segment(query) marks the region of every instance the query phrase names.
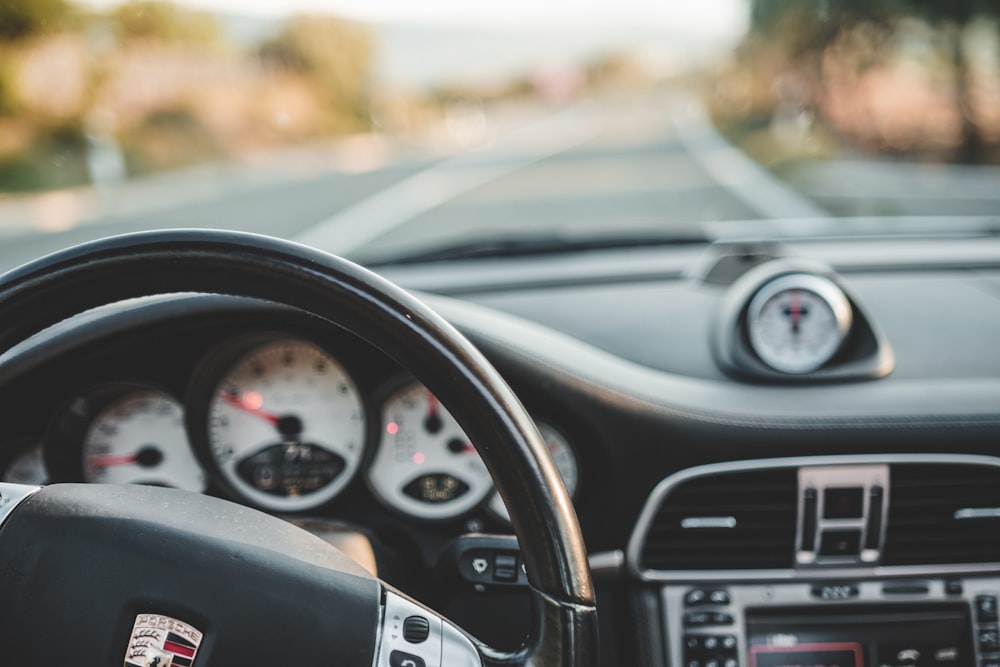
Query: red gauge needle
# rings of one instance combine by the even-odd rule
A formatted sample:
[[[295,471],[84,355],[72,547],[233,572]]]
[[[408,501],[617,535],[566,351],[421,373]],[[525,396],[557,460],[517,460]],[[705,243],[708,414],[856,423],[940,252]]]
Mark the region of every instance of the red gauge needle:
[[[429,391],[427,391],[427,413],[424,422],[425,430],[429,433],[437,433],[442,428],[442,421],[439,414],[439,403],[435,396]]]
[[[791,293],[791,298],[790,309],[789,309],[793,333],[799,333],[801,319],[803,312],[802,306],[798,290],[793,290]]]
[[[93,467],[102,468],[133,464],[137,463],[138,459],[138,454],[129,454],[127,455],[114,455],[92,456],[87,459],[89,465]]]
[[[476,451],[473,445],[470,444],[459,439],[452,439],[448,441],[447,446],[450,451],[455,454],[460,454],[475,453]]]
[[[226,403],[236,408],[260,418],[275,426],[279,426],[280,417],[269,412],[262,410],[259,406],[262,401],[258,400],[248,401],[247,397],[223,391],[220,396]],[[257,398],[260,394],[254,394]]]

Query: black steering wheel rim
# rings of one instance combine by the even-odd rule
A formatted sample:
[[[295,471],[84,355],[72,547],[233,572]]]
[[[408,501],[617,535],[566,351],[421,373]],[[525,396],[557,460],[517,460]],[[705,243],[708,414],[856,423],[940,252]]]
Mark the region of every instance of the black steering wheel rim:
[[[0,277],[0,354],[51,325],[85,310],[124,299],[178,292],[214,293],[273,301],[311,313],[368,341],[406,368],[446,403],[476,445],[510,511],[511,521],[520,543],[536,614],[523,650],[512,653],[484,650],[485,660],[499,664],[532,664],[571,665],[596,664],[597,638],[595,600],[582,538],[571,501],[534,425],[514,394],[485,358],[462,335],[412,295],[351,262],[291,242],[245,233],[202,230],[173,230],[124,235],[81,245],[33,262]]]

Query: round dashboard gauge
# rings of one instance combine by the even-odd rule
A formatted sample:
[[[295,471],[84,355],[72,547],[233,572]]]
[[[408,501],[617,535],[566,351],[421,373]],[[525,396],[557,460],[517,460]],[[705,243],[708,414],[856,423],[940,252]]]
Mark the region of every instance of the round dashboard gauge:
[[[579,481],[579,466],[573,450],[565,436],[559,431],[545,422],[536,421],[537,428],[554,462],[571,497],[575,494]],[[488,504],[488,509],[498,518],[509,523],[509,515],[499,493],[494,493]]]
[[[751,300],[747,312],[747,329],[750,345],[761,361],[781,373],[802,374],[817,370],[832,359],[840,349],[849,332],[852,320],[852,309],[843,291],[828,279],[812,274],[786,274],[766,283]]]
[[[0,481],[36,486],[48,484],[48,476],[43,457],[41,444],[31,440],[18,440],[3,446],[0,450],[9,454],[10,458],[4,458],[0,463]]]
[[[318,345],[302,339],[284,338],[254,345],[228,365],[214,384],[207,408],[207,451],[202,454],[219,478],[238,496],[264,509],[274,511],[302,511],[312,509],[336,497],[352,479],[360,466],[366,436],[364,409],[357,386],[342,365]]]
[[[184,425],[183,407],[176,399],[161,391],[153,389],[137,389],[123,394],[112,400],[95,414],[83,436],[81,450],[81,460],[84,480],[91,483],[142,484],[173,487],[202,493],[206,488],[205,477],[191,450]]]
[[[165,391],[144,384],[123,382],[96,385],[75,396],[57,415],[43,439],[42,449],[44,462],[50,481],[69,482],[129,483],[168,486],[199,492],[206,489],[205,476],[192,451],[184,424],[184,409],[177,399]]]
[[[476,507],[493,488],[492,479],[480,457],[455,419],[423,385],[410,381],[389,395],[382,408],[377,447],[367,474],[369,486],[387,506],[413,517],[432,520],[453,518]]]

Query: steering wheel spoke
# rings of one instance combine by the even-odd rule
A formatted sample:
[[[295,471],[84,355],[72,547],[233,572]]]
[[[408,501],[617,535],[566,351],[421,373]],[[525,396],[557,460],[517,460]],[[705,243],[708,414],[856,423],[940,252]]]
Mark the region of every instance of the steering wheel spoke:
[[[385,592],[379,650],[375,667],[481,667],[483,663],[479,650],[457,627],[435,613],[388,588]]]

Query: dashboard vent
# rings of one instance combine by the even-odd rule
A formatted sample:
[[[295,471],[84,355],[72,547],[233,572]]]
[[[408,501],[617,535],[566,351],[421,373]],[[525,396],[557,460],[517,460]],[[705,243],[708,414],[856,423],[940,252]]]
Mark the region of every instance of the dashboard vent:
[[[797,474],[794,468],[742,472],[722,473],[681,481],[664,497],[650,525],[641,553],[641,567],[654,570],[699,570],[792,568],[795,549],[797,506]]]
[[[887,523],[882,563],[886,565],[901,565],[1000,562],[1000,467],[963,464],[900,464],[892,465]]]

